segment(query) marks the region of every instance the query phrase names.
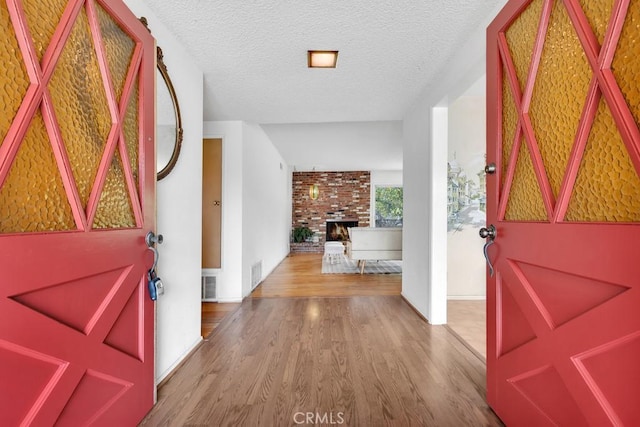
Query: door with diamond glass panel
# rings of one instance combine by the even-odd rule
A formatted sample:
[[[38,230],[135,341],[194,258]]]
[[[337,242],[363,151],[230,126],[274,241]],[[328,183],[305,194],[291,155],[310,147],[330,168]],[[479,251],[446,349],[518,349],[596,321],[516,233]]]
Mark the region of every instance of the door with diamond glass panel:
[[[508,425],[640,425],[640,284],[640,87],[639,0],[510,0],[488,29],[487,60],[488,163],[496,163],[495,173],[487,176],[488,201],[487,222],[494,225],[497,233],[487,252],[495,273],[488,277],[487,324],[488,329],[487,370],[488,403]]]
[[[0,415],[0,425],[134,425],[148,412],[154,401],[154,306],[146,292],[145,277],[153,256],[145,245],[145,234],[155,226],[154,107],[155,44],[149,33],[120,0],[9,0],[0,4]]]

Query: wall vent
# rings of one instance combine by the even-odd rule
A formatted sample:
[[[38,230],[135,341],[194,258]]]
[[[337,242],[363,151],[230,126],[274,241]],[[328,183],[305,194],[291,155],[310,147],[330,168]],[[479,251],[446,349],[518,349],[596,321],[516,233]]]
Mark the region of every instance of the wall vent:
[[[256,263],[251,267],[250,279],[251,287],[252,291],[262,280],[262,261],[260,261]]]
[[[202,301],[217,301],[217,291],[216,287],[217,277],[215,276],[202,276]]]

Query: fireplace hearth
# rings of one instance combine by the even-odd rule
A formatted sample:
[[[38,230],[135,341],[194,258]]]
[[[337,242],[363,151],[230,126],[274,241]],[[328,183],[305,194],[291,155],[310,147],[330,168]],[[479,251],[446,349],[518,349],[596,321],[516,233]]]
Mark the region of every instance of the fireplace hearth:
[[[326,220],[326,241],[348,241],[349,239],[348,228],[358,226],[358,220]]]

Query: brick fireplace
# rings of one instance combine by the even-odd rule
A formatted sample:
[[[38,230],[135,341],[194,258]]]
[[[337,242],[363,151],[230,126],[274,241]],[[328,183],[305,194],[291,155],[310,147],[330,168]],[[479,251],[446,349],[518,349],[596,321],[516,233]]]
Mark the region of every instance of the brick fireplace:
[[[356,222],[359,227],[368,227],[370,223],[370,171],[352,171],[348,172],[293,172],[292,195],[292,229],[299,226],[308,226],[318,237],[318,243],[291,243],[291,252],[315,252],[322,253],[327,236],[327,223],[335,224],[343,221]],[[318,185],[319,191],[318,199],[312,200],[309,194],[309,187],[314,184]]]

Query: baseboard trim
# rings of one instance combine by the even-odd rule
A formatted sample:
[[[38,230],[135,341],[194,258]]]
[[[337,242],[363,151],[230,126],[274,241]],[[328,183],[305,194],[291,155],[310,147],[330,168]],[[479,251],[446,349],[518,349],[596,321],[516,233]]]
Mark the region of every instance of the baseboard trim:
[[[478,301],[482,300],[486,300],[486,296],[459,296],[456,295],[452,296],[447,296],[447,299],[450,300],[478,300]]]
[[[243,298],[219,298],[215,301],[218,303],[241,303],[243,300]]]
[[[200,336],[190,347],[188,350],[183,353],[181,357],[179,357],[175,363],[170,366],[167,370],[156,379],[156,388],[159,389],[165,385],[175,373],[189,358],[199,347],[204,341],[203,337]]]
[[[404,296],[401,292],[401,295],[400,295],[403,301],[415,312],[421,319],[430,324],[429,320]]]

